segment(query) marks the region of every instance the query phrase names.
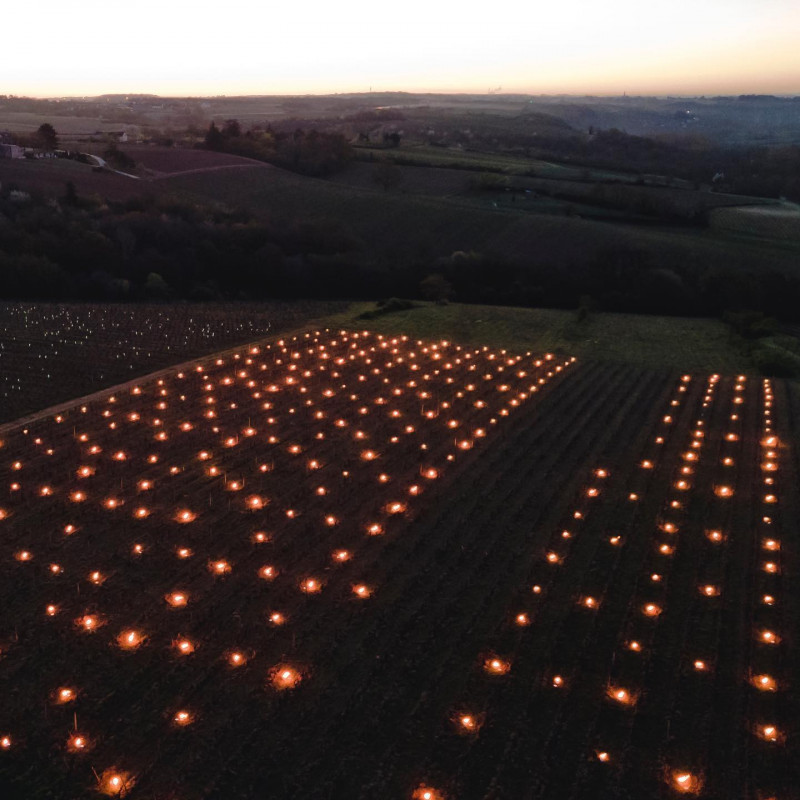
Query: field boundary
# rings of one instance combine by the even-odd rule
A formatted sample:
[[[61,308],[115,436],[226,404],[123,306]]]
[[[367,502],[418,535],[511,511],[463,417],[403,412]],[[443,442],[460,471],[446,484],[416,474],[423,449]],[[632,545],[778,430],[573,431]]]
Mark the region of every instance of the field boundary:
[[[223,170],[248,168],[251,169],[259,167],[264,168],[269,168],[273,165],[263,162],[252,161],[254,163],[221,165],[197,168],[171,173],[161,173],[149,178],[150,181],[160,181],[191,174],[205,173]]]

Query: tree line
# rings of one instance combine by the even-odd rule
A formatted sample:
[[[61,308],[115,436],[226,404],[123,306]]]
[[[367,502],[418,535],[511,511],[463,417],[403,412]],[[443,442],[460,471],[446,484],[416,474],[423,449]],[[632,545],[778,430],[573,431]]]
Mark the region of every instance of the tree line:
[[[212,120],[204,139],[204,146],[210,150],[229,153],[265,161],[302,174],[317,176],[329,175],[342,169],[352,160],[353,153],[350,144],[341,133],[329,132],[320,132],[314,129],[308,131],[298,128],[293,132],[273,131],[270,126],[251,128],[245,131],[237,119],[229,119],[219,128]]]
[[[667,269],[646,251],[626,246],[593,252],[581,263],[561,264],[556,256],[543,253],[516,261],[487,254],[461,251],[437,258],[382,258],[342,227],[298,219],[278,224],[248,214],[164,197],[141,197],[117,203],[82,197],[69,185],[60,199],[27,195],[8,186],[0,190],[0,299],[151,301],[177,299],[196,300],[310,298],[372,299],[392,296],[533,307],[576,308],[584,302],[607,311],[693,316],[717,316],[730,309],[751,309],[791,322],[800,322],[800,276],[765,267],[754,270],[717,263],[712,265],[676,263]]]

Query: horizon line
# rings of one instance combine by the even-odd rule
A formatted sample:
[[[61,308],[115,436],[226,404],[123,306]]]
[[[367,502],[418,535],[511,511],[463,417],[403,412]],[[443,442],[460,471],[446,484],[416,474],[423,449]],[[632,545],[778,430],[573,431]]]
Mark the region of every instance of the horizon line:
[[[508,91],[428,90],[378,89],[380,90],[325,92],[316,93],[310,92],[241,93],[224,94],[164,94],[142,91],[110,91],[97,94],[64,94],[60,95],[18,94],[2,94],[0,99],[31,100],[88,100],[106,97],[151,97],[163,99],[193,99],[204,100],[249,98],[299,98],[383,95],[392,94],[416,96],[453,96],[486,97],[572,98],[683,99],[706,99],[752,97],[772,97],[780,99],[800,99],[800,92],[757,92],[713,93],[675,93],[665,92],[649,93],[609,92],[585,93],[567,92],[535,93],[520,91]]]

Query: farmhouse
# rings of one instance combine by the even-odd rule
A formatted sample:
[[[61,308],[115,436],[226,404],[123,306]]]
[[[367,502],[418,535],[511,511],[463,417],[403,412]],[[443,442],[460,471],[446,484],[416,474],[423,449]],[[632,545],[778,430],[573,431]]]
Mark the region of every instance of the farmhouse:
[[[0,143],[0,159],[20,159],[24,157],[24,149],[17,145]]]

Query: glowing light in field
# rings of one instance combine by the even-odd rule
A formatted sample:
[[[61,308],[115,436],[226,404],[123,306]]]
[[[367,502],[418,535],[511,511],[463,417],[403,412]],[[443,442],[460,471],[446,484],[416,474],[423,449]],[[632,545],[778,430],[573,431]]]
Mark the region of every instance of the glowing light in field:
[[[173,608],[178,608],[185,607],[188,601],[188,595],[184,592],[173,592],[166,595],[165,598],[166,602]]]
[[[100,777],[98,789],[101,793],[112,796],[121,796],[129,791],[132,787],[134,783],[134,778],[130,773],[119,771],[112,767],[104,771]]]
[[[142,633],[136,630],[127,630],[122,632],[118,635],[116,640],[119,647],[123,649],[130,650],[136,649],[142,645],[146,638]]]
[[[189,655],[193,653],[196,648],[194,643],[190,640],[186,638],[182,638],[174,641],[173,646],[180,655]]]
[[[445,800],[444,795],[440,792],[423,784],[415,789],[411,796],[412,800]]]
[[[781,642],[781,638],[778,634],[773,631],[766,629],[762,629],[758,634],[758,640],[766,644],[775,645]]]
[[[265,499],[257,495],[252,495],[247,498],[247,505],[249,509],[254,510],[259,510],[265,507]]]
[[[237,651],[233,651],[228,653],[227,658],[228,664],[232,667],[238,667],[242,666],[246,663],[247,659],[243,652]]]
[[[756,730],[757,735],[764,741],[772,743],[777,743],[782,738],[782,734],[776,726],[771,724],[766,724],[758,727]]]
[[[635,704],[635,698],[629,690],[616,686],[609,686],[606,693],[610,699],[622,705],[626,705],[627,706]]]
[[[104,624],[104,620],[99,615],[93,614],[87,614],[75,620],[76,626],[81,630],[87,632],[93,632]]]
[[[484,662],[484,668],[487,673],[494,675],[503,675],[508,673],[510,669],[510,664],[505,660],[495,657],[489,657]]]
[[[269,565],[263,565],[258,571],[258,576],[265,580],[272,580],[276,577],[278,573],[277,569],[273,566]]]
[[[476,733],[481,725],[474,715],[468,714],[463,714],[458,717],[457,721],[460,728],[461,732],[470,733]]]
[[[86,751],[90,747],[90,743],[88,739],[85,735],[79,733],[75,733],[68,738],[66,745],[67,750],[72,753],[78,753]]]
[[[702,782],[699,776],[691,772],[683,770],[673,770],[670,774],[670,783],[673,789],[681,793],[690,794],[698,794],[702,787]]]
[[[61,705],[69,703],[75,700],[77,696],[77,691],[71,687],[61,687],[54,693],[53,700],[56,704]]]
[[[762,691],[772,692],[777,691],[777,683],[773,677],[767,674],[758,674],[751,677],[751,684],[756,688]]]
[[[273,687],[278,690],[285,690],[292,689],[298,686],[302,679],[302,676],[298,670],[287,664],[280,664],[272,668],[270,675],[270,681]]]
[[[194,723],[194,717],[192,713],[186,710],[179,710],[173,717],[173,723],[178,726],[184,727]]]

